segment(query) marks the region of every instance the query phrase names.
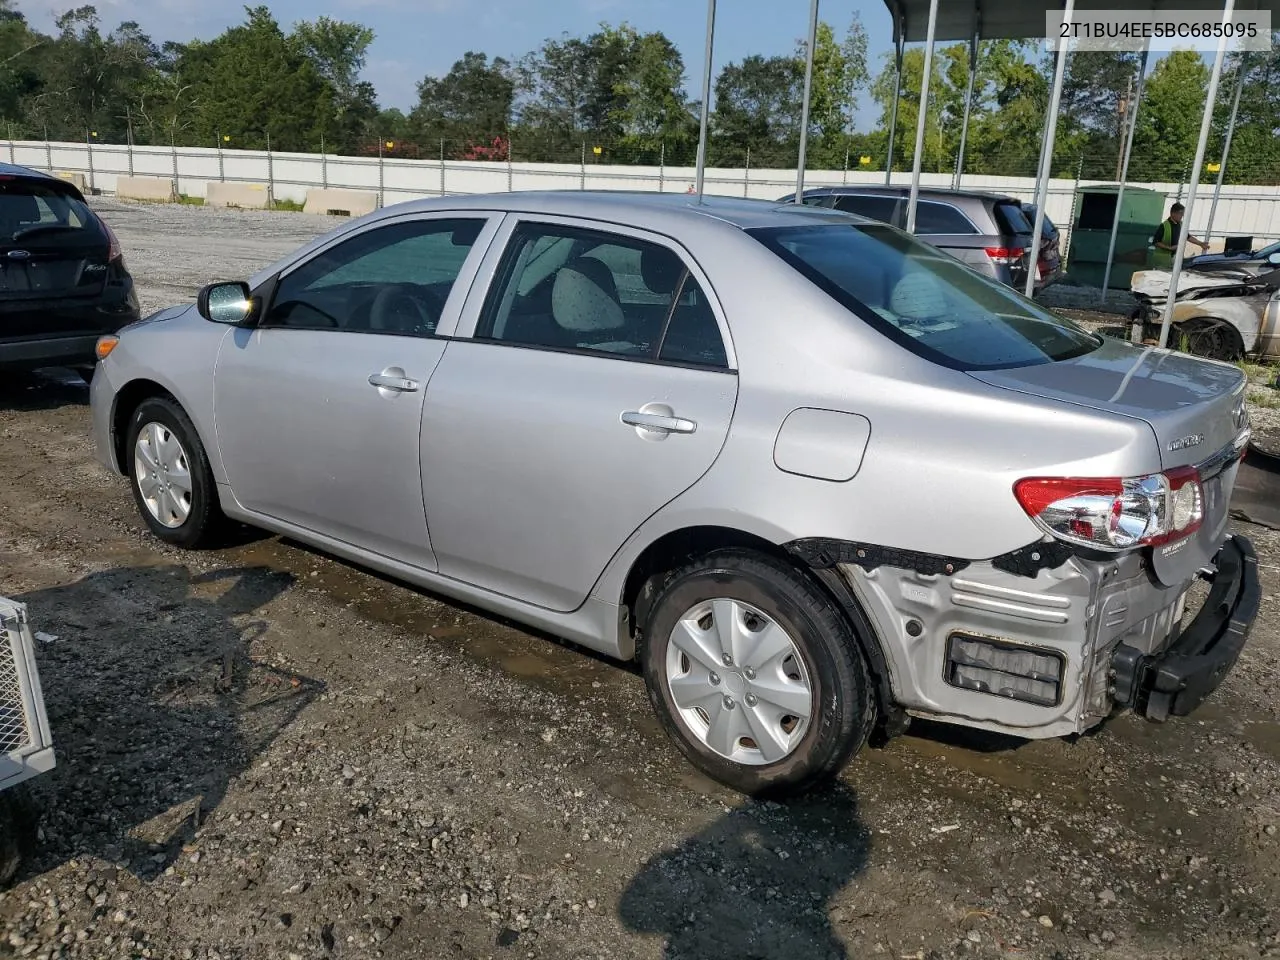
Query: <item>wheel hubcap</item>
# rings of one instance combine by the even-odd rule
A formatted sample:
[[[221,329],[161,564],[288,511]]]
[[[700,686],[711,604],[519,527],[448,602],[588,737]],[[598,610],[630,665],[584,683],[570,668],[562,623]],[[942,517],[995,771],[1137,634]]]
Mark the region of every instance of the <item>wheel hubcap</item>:
[[[139,432],[135,445],[134,478],[146,508],[153,518],[165,527],[174,528],[181,526],[189,516],[192,504],[192,480],[186,452],[174,433],[162,423],[151,422],[144,425]]]
[[[812,686],[800,651],[786,630],[757,608],[738,600],[714,599],[695,605],[680,618],[670,636],[666,660],[666,682],[682,726],[696,740],[726,759],[742,764],[760,765],[778,762],[794,751],[809,727],[813,709]]]

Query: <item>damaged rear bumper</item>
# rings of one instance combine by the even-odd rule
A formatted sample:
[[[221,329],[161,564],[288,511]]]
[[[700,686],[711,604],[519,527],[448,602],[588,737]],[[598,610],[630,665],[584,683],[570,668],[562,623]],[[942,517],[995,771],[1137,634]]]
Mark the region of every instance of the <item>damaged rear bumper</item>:
[[[1166,648],[1152,655],[1122,643],[1111,657],[1116,702],[1151,720],[1161,722],[1171,716],[1185,716],[1195,710],[1219,685],[1237,661],[1259,612],[1261,593],[1256,556],[1252,544],[1242,536],[1228,537],[1214,562],[1212,571],[1201,575],[1211,583],[1208,598],[1196,616]]]

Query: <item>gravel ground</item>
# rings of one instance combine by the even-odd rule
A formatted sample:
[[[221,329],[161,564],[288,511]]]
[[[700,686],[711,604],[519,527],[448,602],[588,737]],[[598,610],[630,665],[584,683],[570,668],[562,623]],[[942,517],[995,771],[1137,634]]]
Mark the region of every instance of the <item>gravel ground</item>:
[[[170,551],[142,532],[124,481],[105,474],[90,458],[85,389],[65,379],[0,386],[0,590],[28,604],[37,629],[58,639],[40,645],[40,663],[59,767],[32,787],[45,812],[38,854],[0,902],[0,956],[208,958],[787,958],[1243,958],[1280,955],[1280,620],[1276,619],[1280,535],[1252,526],[1267,594],[1260,620],[1238,667],[1197,717],[1155,726],[1121,714],[1089,737],[1026,744],[927,724],[854,760],[837,786],[795,804],[750,803],[699,778],[661,735],[637,672],[390,582],[281,539],[249,536],[226,550],[196,555]],[[209,278],[242,276],[328,226],[312,217],[104,204],[150,307],[189,296]]]

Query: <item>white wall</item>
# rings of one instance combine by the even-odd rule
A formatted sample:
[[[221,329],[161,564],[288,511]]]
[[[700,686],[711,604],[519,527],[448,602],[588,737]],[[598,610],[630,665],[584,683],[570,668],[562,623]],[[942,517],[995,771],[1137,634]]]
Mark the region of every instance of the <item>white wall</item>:
[[[105,193],[114,192],[117,175],[177,177],[180,193],[203,198],[207,181],[220,179],[271,184],[276,198],[303,202],[307,188],[325,186],[380,191],[384,205],[421,197],[514,190],[601,189],[685,192],[694,184],[694,168],[564,164],[548,164],[360,158],[200,148],[132,147],[101,144],[0,141],[0,159],[44,170],[83,172],[93,188]],[[1224,186],[1214,222],[1214,235],[1243,234],[1262,239],[1280,238],[1280,186]],[[795,170],[724,168],[706,170],[706,192],[774,200],[794,191]],[[968,189],[993,190],[1031,201],[1034,196],[1034,178],[966,175],[962,185]],[[1063,229],[1070,224],[1076,184],[1070,180],[1050,180],[1047,213]],[[805,186],[883,182],[883,172],[808,171]],[[1212,186],[1200,189],[1192,218],[1191,233],[1203,233],[1209,217]],[[922,185],[950,187],[951,174],[924,174]],[[1178,195],[1179,184],[1134,184],[1164,191],[1171,200]],[[894,183],[910,182],[907,174],[894,174]],[[1081,181],[1082,186],[1106,181]]]

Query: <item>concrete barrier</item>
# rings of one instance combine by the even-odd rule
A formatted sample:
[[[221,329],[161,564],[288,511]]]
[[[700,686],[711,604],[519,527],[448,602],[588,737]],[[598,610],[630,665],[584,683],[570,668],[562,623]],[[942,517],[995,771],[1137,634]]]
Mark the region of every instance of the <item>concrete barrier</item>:
[[[133,177],[119,176],[116,181],[116,196],[121,199],[145,200],[165,202],[175,202],[177,198],[176,185],[172,179],[156,177]]]
[[[370,191],[331,189],[308,189],[304,209],[304,213],[327,214],[341,214],[356,217],[365,215],[377,209],[378,203],[378,194]]]
[[[217,207],[231,207],[247,209],[267,209],[269,205],[269,196],[265,185],[253,183],[211,181],[206,184],[205,205]]]
[[[87,180],[83,173],[66,171],[57,171],[54,175],[58,178],[68,182],[75,186],[83,193],[88,193],[89,191]]]

